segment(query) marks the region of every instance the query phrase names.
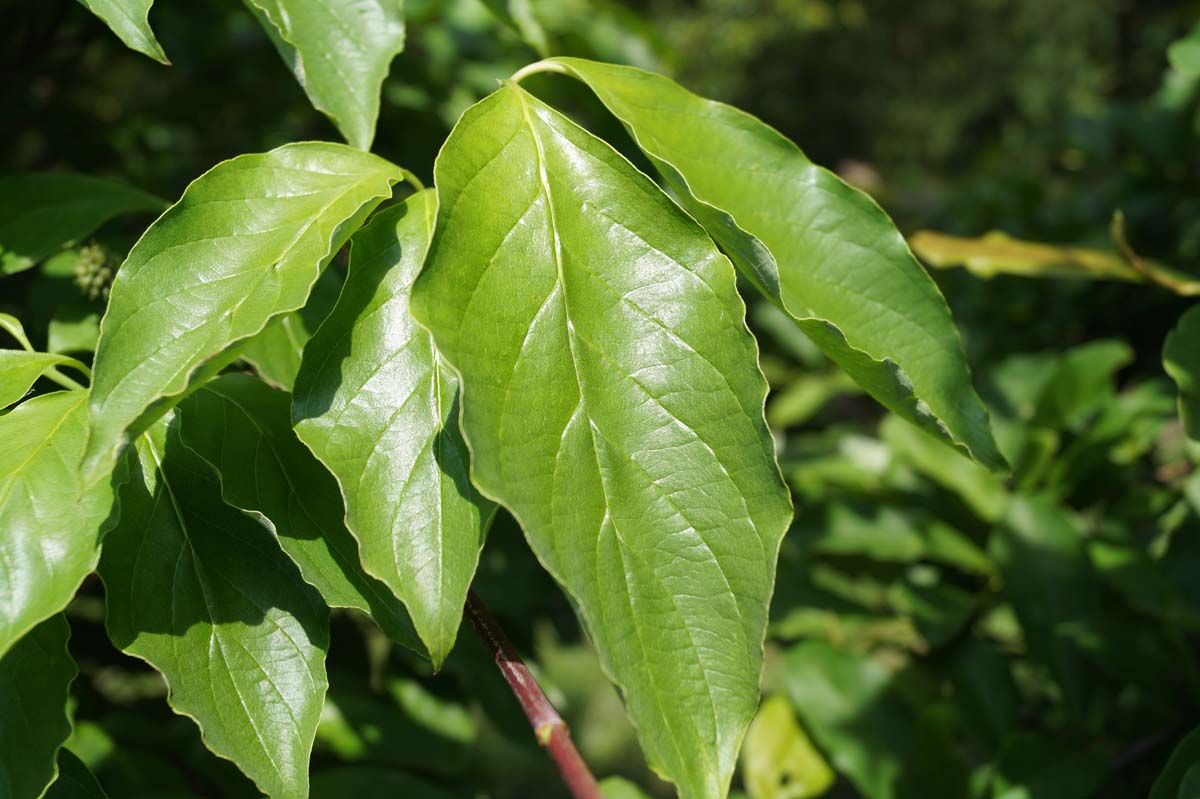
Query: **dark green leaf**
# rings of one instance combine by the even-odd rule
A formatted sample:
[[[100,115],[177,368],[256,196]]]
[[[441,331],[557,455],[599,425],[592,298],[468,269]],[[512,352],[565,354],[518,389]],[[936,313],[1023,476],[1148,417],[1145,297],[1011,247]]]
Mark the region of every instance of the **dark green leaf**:
[[[70,685],[78,671],[66,648],[70,630],[65,617],[58,615],[46,620],[30,631],[10,650],[0,658],[0,797],[7,799],[36,799],[55,778],[58,771],[55,757],[72,730],[67,708]]]
[[[123,184],[88,176],[65,173],[28,173],[0,178],[0,276],[15,273],[30,268],[61,247],[86,237],[106,221],[127,213],[160,211],[167,205],[156,197]]]
[[[236,763],[267,795],[289,799],[307,796],[309,758],[327,684],[324,663],[328,640],[327,610],[264,525],[222,502],[220,487],[210,467],[179,442],[176,427],[162,420],[135,441],[140,467],[122,493],[121,522],[107,538],[99,570],[106,588],[108,633],[119,649],[143,659],[162,672],[170,687],[169,701],[176,712],[196,720],[211,751]]]
[[[109,799],[89,769],[76,755],[66,748],[59,749],[58,760],[59,775],[45,795],[45,799]]]
[[[1200,764],[1200,728],[1196,728],[1182,738],[1175,747],[1162,771],[1154,783],[1148,799],[1193,799],[1192,795],[1183,793],[1185,780]]]
[[[427,190],[381,213],[353,239],[348,280],[335,309],[306,348],[293,410],[297,434],[338,479],[346,500],[346,525],[359,541],[365,570],[387,584],[404,603],[435,664],[439,667],[455,642],[466,598],[494,506],[479,496],[469,480],[469,455],[458,427],[458,381],[438,358],[430,336],[409,315],[409,293],[428,248],[437,208],[435,193]]]
[[[405,610],[385,585],[365,574],[359,562],[359,547],[343,523],[342,501],[336,481],[297,438],[291,427],[291,397],[247,375],[227,374],[207,384],[181,402],[180,440],[218,471],[224,501],[243,510],[261,513],[269,520],[284,551],[295,561],[306,581],[317,589],[329,606],[357,608],[370,614],[389,636],[411,648],[421,650]]]
[[[607,670],[622,689],[651,765],[677,784],[684,799],[719,797],[727,790],[741,737],[756,708],[766,615],[778,545],[792,513],[762,414],[765,389],[731,266],[697,225],[615,151],[511,83],[466,112],[442,149],[435,172],[441,204],[438,232],[413,296],[413,314],[432,330],[438,349],[462,376],[463,424],[477,486],[512,510],[541,561],[575,599]]]
[[[1179,387],[1179,410],[1185,431],[1189,438],[1200,442],[1200,305],[1185,312],[1166,339],[1163,356],[1164,368]]]

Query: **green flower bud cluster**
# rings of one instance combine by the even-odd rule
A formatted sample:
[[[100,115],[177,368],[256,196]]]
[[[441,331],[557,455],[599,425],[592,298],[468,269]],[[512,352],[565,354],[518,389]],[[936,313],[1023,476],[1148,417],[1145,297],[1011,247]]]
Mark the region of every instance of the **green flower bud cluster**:
[[[89,300],[107,299],[115,269],[107,265],[110,259],[106,250],[101,245],[94,243],[79,248],[79,256],[74,268],[75,283]]]

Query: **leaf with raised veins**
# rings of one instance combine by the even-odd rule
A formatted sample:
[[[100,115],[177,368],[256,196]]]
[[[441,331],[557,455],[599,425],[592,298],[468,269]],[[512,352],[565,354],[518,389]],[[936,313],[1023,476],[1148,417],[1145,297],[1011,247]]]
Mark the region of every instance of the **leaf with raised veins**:
[[[56,615],[42,622],[31,630],[10,650],[0,658],[0,798],[21,799],[39,797],[58,774],[56,759],[58,751],[72,731],[67,707],[70,686],[78,671],[67,650],[70,629],[63,615]]]
[[[441,205],[437,233],[413,296],[413,315],[431,330],[439,351],[462,377],[462,428],[472,451],[474,483],[514,512],[541,562],[571,593],[611,677],[620,685],[650,764],[678,786],[682,799],[716,799],[727,792],[741,738],[756,709],[767,613],[779,543],[792,514],[762,412],[766,388],[731,266],[700,227],[613,149],[510,83],[464,113],[438,157],[435,172]]]
[[[343,519],[342,500],[336,481],[296,436],[291,426],[291,397],[251,377],[228,373],[202,387],[180,403],[180,435],[182,442],[212,466],[219,475],[224,501],[243,510],[261,513],[271,524],[282,548],[297,565],[306,581],[317,589],[329,606],[355,608],[370,614],[391,638],[417,651],[422,651],[405,609],[386,586],[364,573],[359,560],[359,545],[347,531]]]
[[[458,427],[458,381],[439,361],[429,334],[415,323],[409,312],[409,293],[428,249],[437,207],[434,191],[424,191],[382,212],[352,239],[349,275],[338,304],[308,344],[296,385],[293,414],[298,435],[336,476],[346,499],[346,524],[360,542],[364,569],[386,583],[405,604],[435,664],[439,666],[454,644],[468,590],[494,508],[469,482],[469,455]]]
[[[992,437],[987,412],[972,386],[968,365],[944,297],[914,257],[887,214],[868,196],[812,162],[792,142],[756,118],[730,106],[698,97],[667,78],[638,69],[572,58],[555,58],[522,71],[543,69],[571,74],[586,83],[628,130],[682,204],[705,227],[752,283],[793,318],[798,326],[869,393],[887,407],[993,469],[1008,468]]]
[[[38,623],[63,609],[100,558],[99,542],[113,507],[113,489],[110,481],[101,481],[84,492],[77,471],[87,432],[86,390],[51,393],[33,398],[0,417],[0,656]]]
[[[390,162],[342,145],[319,143],[289,144],[263,154],[244,155],[219,164],[188,187],[181,199],[153,224],[136,245],[115,278],[96,353],[90,403],[91,429],[84,465],[87,480],[96,480],[109,469],[115,454],[134,435],[142,431],[184,394],[238,356],[236,344],[260,332],[273,317],[303,307],[322,267],[381,200],[389,196],[402,171]]]
[[[330,118],[351,145],[364,150],[370,149],[379,112],[381,86],[389,71],[392,60],[404,48],[405,32],[402,0],[245,0],[246,4],[259,20],[286,64],[290,67],[314,107]]]
[[[167,203],[152,195],[124,184],[89,176],[66,173],[26,173],[0,178],[0,276],[16,273],[32,267],[61,247],[86,237],[107,221],[127,213],[163,211]]]
[[[208,749],[232,761],[270,797],[284,799],[307,797],[309,759],[327,685],[324,663],[328,642],[328,610],[262,523],[223,502],[217,480],[207,464],[179,442],[177,427],[162,420],[137,439],[138,467],[121,494],[121,521],[106,539],[99,570],[105,586],[109,637],[120,649],[149,663],[166,677],[172,709],[195,720]]]

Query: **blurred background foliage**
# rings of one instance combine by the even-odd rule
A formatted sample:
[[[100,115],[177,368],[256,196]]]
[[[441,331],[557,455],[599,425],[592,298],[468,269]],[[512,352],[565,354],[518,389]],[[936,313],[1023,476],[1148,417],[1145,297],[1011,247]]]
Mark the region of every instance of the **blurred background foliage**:
[[[1163,338],[1191,302],[1153,284],[937,270],[1013,475],[993,476],[878,409],[765,303],[749,308],[773,391],[767,410],[798,511],[783,550],[772,617],[763,709],[749,732],[734,790],[753,799],[817,797],[1031,799],[1133,798],[1196,799],[1199,776],[1200,662],[1200,450],[1184,436],[1162,360]],[[1131,251],[1195,277],[1200,271],[1200,68],[1187,36],[1200,16],[1200,3],[1162,0],[644,0],[533,0],[519,4],[473,0],[406,0],[408,43],[385,85],[376,150],[428,179],[437,149],[460,112],[540,52],[591,57],[667,71],[692,89],[754,112],[881,202],[908,234],[923,228],[972,238],[996,229],[1019,239],[1095,249],[1118,259],[1109,221],[1121,210]],[[127,50],[74,0],[0,0],[6,46],[0,49],[1,171],[65,170],[116,178],[170,199],[215,161],[301,139],[336,139],[334,128],[311,107],[252,18],[233,0],[160,1],[150,17],[174,65],[167,69]],[[313,797],[557,797],[564,792],[484,650],[466,631],[441,675],[354,616],[336,615],[329,665],[332,684],[314,755]],[[204,749],[193,724],[166,709],[162,680],[106,643],[101,586],[89,583],[69,612],[82,675],[75,685],[76,731],[69,746],[114,797],[255,796],[250,783]],[[643,763],[616,692],[607,684],[567,602],[533,559],[511,519],[500,517],[485,550],[477,588],[531,662],[612,797],[670,796]],[[107,279],[147,220],[132,217],[0,284],[0,310],[18,311],[38,346],[80,354],[92,346]],[[535,77],[529,82],[638,161],[619,127],[578,87],[559,77]]]

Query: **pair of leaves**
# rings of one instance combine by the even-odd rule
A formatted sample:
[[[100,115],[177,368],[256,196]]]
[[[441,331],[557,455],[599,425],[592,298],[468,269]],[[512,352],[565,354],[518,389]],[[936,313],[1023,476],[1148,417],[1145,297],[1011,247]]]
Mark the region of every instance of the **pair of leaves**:
[[[350,144],[364,150],[370,149],[380,108],[380,88],[394,57],[404,48],[405,34],[402,0],[244,0],[247,7],[258,20],[316,109],[327,115]],[[79,0],[110,27],[127,46],[164,64],[169,63],[147,20],[153,0]]]

